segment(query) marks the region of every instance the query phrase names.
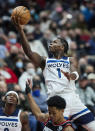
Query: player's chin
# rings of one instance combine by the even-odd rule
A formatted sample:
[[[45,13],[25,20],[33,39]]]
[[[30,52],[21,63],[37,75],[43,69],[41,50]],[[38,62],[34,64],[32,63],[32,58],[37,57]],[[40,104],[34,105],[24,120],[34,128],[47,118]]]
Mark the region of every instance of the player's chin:
[[[51,118],[52,122],[55,123],[57,121],[53,118]]]
[[[10,100],[6,103],[10,104],[15,105],[17,104],[15,101],[11,100]]]
[[[54,51],[55,53],[55,51],[54,47],[50,46],[49,49],[49,51],[53,53]]]

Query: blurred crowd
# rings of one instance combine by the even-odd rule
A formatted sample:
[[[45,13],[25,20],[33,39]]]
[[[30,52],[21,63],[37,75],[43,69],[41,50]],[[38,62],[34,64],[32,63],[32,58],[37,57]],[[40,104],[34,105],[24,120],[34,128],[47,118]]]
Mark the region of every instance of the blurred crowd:
[[[73,60],[74,65],[78,70],[80,77],[76,84],[76,91],[79,95],[83,103],[95,114],[95,0],[71,0],[73,1],[65,0],[36,0],[35,2],[31,0],[30,1],[26,0],[0,0],[0,96],[1,100],[0,102],[0,106],[3,106],[3,98],[5,93],[10,90],[15,90],[19,95],[20,99],[18,107],[29,112],[29,116],[31,131],[37,131],[37,128],[41,128],[42,131],[43,125],[37,121],[31,112],[27,99],[24,93],[25,89],[25,86],[27,79],[31,79],[33,84],[33,88],[31,94],[42,111],[43,112],[47,112],[47,107],[46,98],[47,100],[46,88],[42,72],[40,68],[35,67],[33,63],[31,63],[25,54],[21,46],[21,41],[19,35],[11,21],[11,14],[14,7],[21,5],[26,6],[30,11],[31,15],[31,19],[27,25],[25,25],[24,30],[32,50],[38,53],[42,56],[50,57],[50,52],[49,54],[48,47],[50,42],[55,39],[59,36],[64,37],[68,41],[70,50],[69,49],[68,55],[74,57],[74,62]]]

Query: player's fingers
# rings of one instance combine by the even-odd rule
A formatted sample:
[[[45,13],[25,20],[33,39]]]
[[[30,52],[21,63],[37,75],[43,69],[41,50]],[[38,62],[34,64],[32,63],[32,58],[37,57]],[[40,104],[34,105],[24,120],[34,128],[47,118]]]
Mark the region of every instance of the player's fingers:
[[[60,71],[64,74],[65,78],[66,76],[69,81],[70,79],[70,74],[68,72],[64,72],[63,70]]]
[[[17,17],[16,21],[19,26],[20,24],[20,19],[21,18]]]
[[[62,70],[61,71],[64,75],[65,72]]]
[[[27,79],[28,84],[30,85],[30,79]]]
[[[13,15],[12,20],[13,24],[17,25],[16,21],[16,17],[14,16]]]

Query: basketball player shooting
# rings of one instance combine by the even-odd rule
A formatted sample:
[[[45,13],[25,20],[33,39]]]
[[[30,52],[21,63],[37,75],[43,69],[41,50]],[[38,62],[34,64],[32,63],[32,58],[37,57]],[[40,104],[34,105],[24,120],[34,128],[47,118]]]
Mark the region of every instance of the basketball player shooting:
[[[71,69],[70,58],[66,56],[68,51],[68,45],[67,41],[63,38],[58,38],[50,43],[49,48],[50,52],[54,55],[53,56],[52,58],[46,58],[42,56],[41,56],[35,52],[32,51],[28,43],[28,41],[26,37],[22,27],[19,22],[20,20],[20,18],[13,16],[12,19],[12,21],[17,29],[20,35],[22,47],[23,47],[25,53],[31,61],[32,62],[34,63],[36,67],[41,67],[43,71],[44,76],[47,88],[47,91],[48,97],[51,97],[55,95],[58,95],[62,97],[66,100],[66,108],[64,112],[64,114],[65,118],[70,119],[81,125],[89,131],[95,131],[95,123],[93,114],[90,111],[80,100],[78,95],[75,92],[75,80],[79,79],[78,78],[78,73],[75,71],[71,72]]]

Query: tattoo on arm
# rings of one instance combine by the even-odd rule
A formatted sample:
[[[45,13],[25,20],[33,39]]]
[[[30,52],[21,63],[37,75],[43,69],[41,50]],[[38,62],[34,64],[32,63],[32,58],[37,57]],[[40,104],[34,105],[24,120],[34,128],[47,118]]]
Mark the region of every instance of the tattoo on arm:
[[[30,131],[29,123],[28,114],[26,112],[22,112],[21,117],[22,129],[22,131]]]

